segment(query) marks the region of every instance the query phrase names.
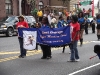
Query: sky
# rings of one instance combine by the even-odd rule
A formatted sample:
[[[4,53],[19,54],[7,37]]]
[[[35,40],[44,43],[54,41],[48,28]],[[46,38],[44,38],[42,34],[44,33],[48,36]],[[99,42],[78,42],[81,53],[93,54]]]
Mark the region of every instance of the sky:
[[[97,5],[98,1],[99,0],[94,0],[94,5]]]

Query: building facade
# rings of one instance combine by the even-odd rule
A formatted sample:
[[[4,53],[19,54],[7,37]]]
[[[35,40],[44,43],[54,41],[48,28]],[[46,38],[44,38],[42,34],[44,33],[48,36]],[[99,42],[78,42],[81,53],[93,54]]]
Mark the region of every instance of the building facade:
[[[98,0],[98,9],[99,9],[98,13],[100,13],[100,0]]]
[[[12,15],[18,15],[18,1],[16,0],[0,0],[0,19],[1,19],[7,16]]]
[[[69,7],[70,11],[72,11],[79,6],[78,5],[79,0],[70,0],[70,6]]]
[[[46,6],[50,5],[50,0],[36,0],[36,8],[39,9],[40,9]]]
[[[59,7],[60,6],[67,7],[68,12],[70,9],[69,8],[70,4],[70,0],[62,1],[64,0],[50,0],[50,6],[58,6]]]
[[[77,0],[67,0],[64,2],[61,0],[0,0],[0,19],[1,19],[7,16],[14,15],[22,15],[20,14],[26,15],[30,15],[31,14],[31,10],[35,8],[39,9],[38,10],[46,6],[60,6],[67,7],[68,12],[69,11],[72,10],[74,5],[79,1]]]
[[[45,6],[49,5],[49,0],[0,0],[0,19],[1,19],[7,16],[16,15],[30,15],[31,14],[31,10],[35,8],[40,9],[44,7]],[[35,2],[35,3],[34,4],[34,2]]]

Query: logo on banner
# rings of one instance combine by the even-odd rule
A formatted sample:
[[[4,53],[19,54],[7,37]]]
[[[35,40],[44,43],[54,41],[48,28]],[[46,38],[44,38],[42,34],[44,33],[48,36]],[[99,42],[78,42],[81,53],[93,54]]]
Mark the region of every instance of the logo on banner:
[[[24,41],[23,39],[23,45],[24,49],[31,50],[35,49],[36,47],[36,41],[37,35],[37,31],[23,31],[23,37]]]

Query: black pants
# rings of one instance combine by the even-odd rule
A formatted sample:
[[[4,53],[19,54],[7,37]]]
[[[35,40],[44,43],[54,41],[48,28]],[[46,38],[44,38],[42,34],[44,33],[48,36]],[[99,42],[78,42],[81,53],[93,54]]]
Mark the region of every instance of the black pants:
[[[43,17],[39,17],[39,22],[41,22]]]
[[[23,48],[23,38],[19,37],[18,38],[20,46],[20,52],[21,56],[26,56],[26,49]]]
[[[65,48],[66,46],[64,44],[62,53],[66,52],[65,51]],[[70,49],[71,44],[66,45],[69,46]]]
[[[92,24],[92,33],[95,33],[95,24]]]
[[[88,22],[85,26],[85,33],[88,34]]]
[[[43,57],[46,58],[47,57],[51,57],[51,47],[47,45],[40,45],[43,53]]]
[[[38,50],[38,43],[36,43],[36,48],[34,49]]]

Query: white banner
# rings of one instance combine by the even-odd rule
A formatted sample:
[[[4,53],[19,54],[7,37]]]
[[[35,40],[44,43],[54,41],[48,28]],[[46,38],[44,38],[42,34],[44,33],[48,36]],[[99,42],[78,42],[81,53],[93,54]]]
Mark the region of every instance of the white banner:
[[[23,45],[24,49],[28,50],[32,50],[36,48],[36,41],[37,35],[37,31],[23,31]]]

